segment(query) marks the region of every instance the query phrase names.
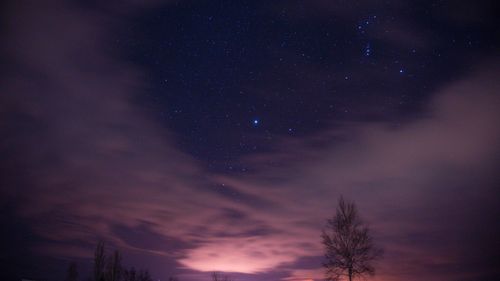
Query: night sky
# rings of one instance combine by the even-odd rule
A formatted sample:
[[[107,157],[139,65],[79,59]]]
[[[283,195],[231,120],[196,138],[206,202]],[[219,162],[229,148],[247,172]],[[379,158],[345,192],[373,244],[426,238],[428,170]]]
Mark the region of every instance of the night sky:
[[[323,0],[293,1],[117,1],[12,1],[1,3],[0,56],[0,187],[2,280],[62,280],[68,263],[77,260],[82,280],[90,276],[94,246],[105,240],[108,250],[120,249],[125,265],[149,269],[156,281],[176,275],[180,281],[209,281],[211,271],[226,272],[236,281],[323,281],[321,232],[326,220],[334,214],[339,195],[355,201],[364,221],[370,225],[376,243],[385,250],[383,258],[376,263],[376,275],[370,281],[445,281],[500,280],[500,38],[495,1]]]

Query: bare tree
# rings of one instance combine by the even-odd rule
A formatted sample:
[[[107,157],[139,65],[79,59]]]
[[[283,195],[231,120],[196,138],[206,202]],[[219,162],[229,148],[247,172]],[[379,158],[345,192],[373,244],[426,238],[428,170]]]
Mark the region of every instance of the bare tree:
[[[97,245],[95,250],[94,257],[94,267],[93,271],[94,275],[94,281],[99,281],[104,279],[104,274],[106,259],[104,251],[104,244],[101,240]]]
[[[140,270],[138,276],[137,280],[140,281],[153,281],[151,276],[149,272],[150,271],[144,270]]]
[[[113,255],[108,258],[107,267],[106,277],[106,281],[119,281],[121,276],[122,271],[121,260],[121,256],[118,250],[115,250],[113,254]]]
[[[343,276],[347,276],[350,281],[356,277],[368,274],[373,275],[375,271],[372,262],[376,259],[381,256],[382,251],[375,246],[371,237],[367,226],[363,224],[358,215],[354,202],[347,202],[341,197],[339,201],[335,216],[327,221],[327,225],[322,234],[322,242],[325,248],[325,256],[326,260],[323,265],[326,269],[326,276],[328,280],[339,280]]]
[[[123,280],[126,281],[136,281],[138,280],[135,268],[133,267],[128,270],[125,270],[123,276]]]
[[[71,262],[68,267],[66,278],[65,280],[68,281],[77,281],[78,277],[77,266],[76,262]]]

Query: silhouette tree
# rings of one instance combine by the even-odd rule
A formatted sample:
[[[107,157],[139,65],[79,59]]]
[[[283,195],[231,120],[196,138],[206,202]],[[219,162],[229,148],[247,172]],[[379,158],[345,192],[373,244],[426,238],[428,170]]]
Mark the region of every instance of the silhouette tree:
[[[67,273],[65,281],[77,281],[78,279],[77,265],[76,262],[71,262],[68,267],[67,272]]]
[[[150,271],[144,270],[140,270],[142,271],[139,271],[138,277],[138,281],[152,281],[152,278],[149,272]]]
[[[104,251],[104,244],[101,240],[97,245],[95,250],[94,257],[94,269],[93,267],[94,279],[95,281],[99,281],[104,280],[104,274],[106,259]]]
[[[125,281],[136,281],[136,271],[134,267],[131,268],[127,270],[124,270],[123,279]]]
[[[133,267],[127,270],[123,268],[121,262],[122,258],[119,251],[115,250],[111,256],[106,257],[105,252],[105,247],[103,242],[99,242],[96,247],[94,257],[93,279],[89,277],[89,280],[98,281],[153,281],[149,271],[145,269],[138,271]],[[67,281],[76,281],[76,277],[68,277],[71,276],[76,276],[76,263],[68,268],[68,274]],[[171,277],[168,281],[178,281],[176,277]],[[75,274],[69,274],[74,271]],[[230,281],[226,279],[223,281]]]
[[[347,276],[349,281],[358,276],[367,275],[373,275],[375,271],[372,262],[376,259],[381,256],[382,251],[375,246],[371,237],[367,226],[363,224],[358,215],[354,202],[346,202],[340,197],[335,216],[328,220],[326,228],[322,231],[322,242],[325,248],[325,256],[326,260],[323,265],[326,269],[326,277],[330,280],[340,280],[341,276]]]
[[[106,281],[120,281],[121,276],[122,272],[121,260],[121,256],[118,250],[115,250],[112,256],[109,257],[107,263]]]
[[[134,267],[133,267],[128,270],[124,270],[123,275],[123,281],[151,281],[153,280],[148,270],[139,270],[138,273]]]

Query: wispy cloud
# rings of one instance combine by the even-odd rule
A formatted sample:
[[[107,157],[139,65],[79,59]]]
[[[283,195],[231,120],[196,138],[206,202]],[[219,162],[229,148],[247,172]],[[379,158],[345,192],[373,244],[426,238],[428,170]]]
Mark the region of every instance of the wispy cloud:
[[[143,72],[135,66],[120,60],[107,49],[106,34],[112,26],[103,15],[62,3],[52,6],[31,2],[12,4],[11,28],[5,50],[15,71],[3,78],[0,107],[2,138],[2,170],[9,172],[1,181],[2,202],[16,202],[16,214],[27,222],[47,243],[37,248],[45,254],[68,256],[90,256],[89,245],[102,238],[123,249],[175,260],[181,268],[197,271],[222,271],[244,273],[264,273],[276,270],[289,271],[289,280],[318,278],[319,269],[288,267],[302,258],[322,256],[319,234],[325,218],[331,216],[340,193],[355,200],[366,220],[371,224],[377,239],[386,249],[386,257],[381,263],[381,276],[386,280],[400,278],[412,280],[435,276],[440,280],[451,279],[451,267],[464,266],[463,271],[475,272],[465,264],[474,263],[476,255],[491,254],[485,243],[494,241],[497,228],[471,234],[469,230],[481,225],[493,225],[498,213],[495,166],[498,162],[500,137],[499,86],[496,66],[486,66],[438,91],[426,111],[427,115],[396,127],[376,122],[351,122],[332,125],[332,129],[301,139],[282,138],[275,141],[273,153],[245,158],[252,172],[236,177],[215,174],[204,170],[198,162],[178,148],[175,135],[152,118],[147,110],[134,102],[144,89]]]

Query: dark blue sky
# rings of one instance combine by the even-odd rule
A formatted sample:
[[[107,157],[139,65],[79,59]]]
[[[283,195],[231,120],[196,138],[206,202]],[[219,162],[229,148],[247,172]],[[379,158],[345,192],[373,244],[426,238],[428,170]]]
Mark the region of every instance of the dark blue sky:
[[[213,269],[230,273],[237,280],[321,280],[321,249],[318,236],[325,220],[331,215],[340,194],[356,202],[386,253],[376,280],[456,280],[496,279],[499,275],[494,249],[498,247],[499,179],[496,173],[500,158],[498,58],[499,40],[494,1],[373,1],[369,0],[259,1],[81,1],[67,2],[54,0],[42,4],[35,1],[11,1],[3,4],[0,57],[2,61],[0,110],[2,142],[0,148],[2,222],[9,231],[2,235],[7,251],[0,257],[11,269],[7,275],[45,280],[61,277],[69,260],[77,260],[84,277],[90,271],[93,246],[100,240],[106,241],[109,248],[123,251],[125,264],[149,268],[156,280],[175,275],[182,280],[206,280]]]
[[[331,4],[342,6],[338,11],[325,2],[278,1],[271,4],[260,1],[181,1],[156,8],[126,20],[111,37],[112,50],[116,50],[123,59],[144,67],[148,88],[140,98],[163,124],[180,135],[180,146],[195,157],[203,160],[211,170],[232,172],[231,167],[238,166],[240,156],[271,150],[269,139],[282,136],[303,137],[331,127],[333,122],[359,120],[366,121],[386,121],[396,126],[422,114],[423,107],[435,89],[470,70],[471,62],[493,54],[498,45],[493,15],[489,12],[487,3],[475,3],[476,14],[468,15],[469,3],[459,5],[444,1],[426,1],[415,3],[403,3],[399,1],[361,2],[342,2]],[[482,17],[465,23],[459,17]]]

